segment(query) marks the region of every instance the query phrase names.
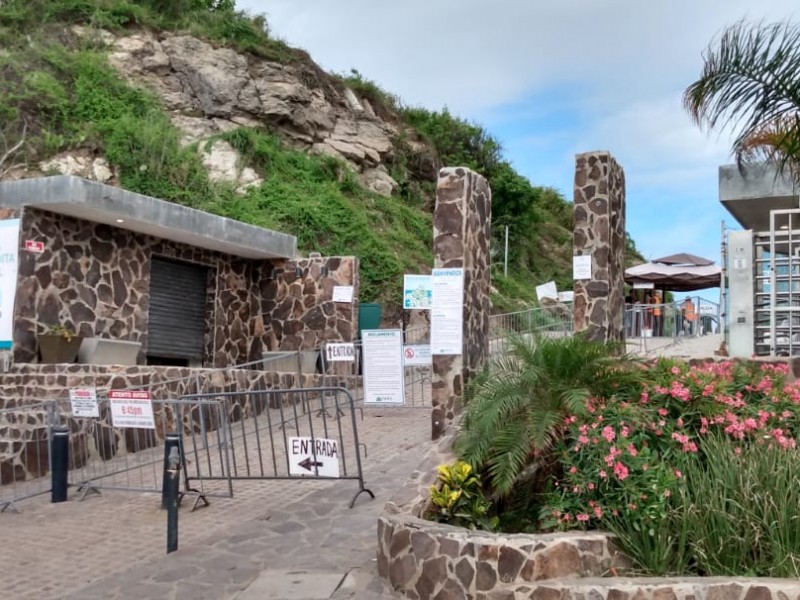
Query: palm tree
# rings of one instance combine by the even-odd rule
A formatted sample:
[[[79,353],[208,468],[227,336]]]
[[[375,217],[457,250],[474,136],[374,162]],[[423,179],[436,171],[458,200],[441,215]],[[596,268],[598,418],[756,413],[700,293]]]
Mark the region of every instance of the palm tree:
[[[712,42],[704,53],[704,67],[699,79],[690,85],[684,93],[684,106],[698,125],[709,129],[730,127],[741,128],[733,144],[733,151],[740,166],[757,161],[765,161],[774,165],[779,173],[800,182],[800,27],[789,23],[760,24],[748,24],[742,21],[726,29],[716,42]]]
[[[507,353],[489,363],[488,371],[476,379],[476,385],[469,391],[463,426],[454,446],[458,455],[488,476],[489,483],[498,496],[508,496],[520,480],[527,478],[545,466],[547,453],[555,441],[565,417],[584,413],[587,400],[593,396],[609,397],[636,376],[636,370],[623,367],[632,360],[620,355],[620,345],[593,342],[579,335],[566,338],[547,338],[533,339],[517,336],[510,338],[510,348]]]

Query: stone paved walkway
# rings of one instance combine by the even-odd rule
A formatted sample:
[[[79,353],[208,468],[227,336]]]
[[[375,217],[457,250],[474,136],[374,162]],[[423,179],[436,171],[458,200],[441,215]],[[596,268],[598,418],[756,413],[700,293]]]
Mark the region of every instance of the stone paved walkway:
[[[159,509],[158,496],[109,492],[80,501],[51,505],[45,497],[20,503],[20,514],[0,514],[0,565],[0,598],[86,600],[119,598],[176,599],[227,598],[252,599],[397,598],[376,578],[375,558],[376,521],[384,503],[405,480],[427,450],[430,432],[428,409],[367,409],[358,431],[369,447],[364,469],[367,486],[377,494],[374,501],[362,494],[353,510],[347,507],[357,488],[355,481],[307,481],[237,482],[233,499],[214,499],[211,506],[193,513],[183,507],[180,516],[180,551],[165,555],[165,513]]]

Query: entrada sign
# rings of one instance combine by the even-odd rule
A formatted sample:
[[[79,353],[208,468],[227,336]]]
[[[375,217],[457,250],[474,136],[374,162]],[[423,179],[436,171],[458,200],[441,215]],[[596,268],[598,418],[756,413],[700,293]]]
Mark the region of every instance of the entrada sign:
[[[288,437],[289,461],[289,474],[300,476],[339,477],[339,449],[338,440],[333,439],[306,437]]]

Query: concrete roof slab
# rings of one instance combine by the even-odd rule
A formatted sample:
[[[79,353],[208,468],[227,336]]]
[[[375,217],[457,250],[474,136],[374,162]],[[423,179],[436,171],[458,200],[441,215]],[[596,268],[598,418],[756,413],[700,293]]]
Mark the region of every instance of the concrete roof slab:
[[[719,168],[719,200],[743,228],[758,231],[770,231],[770,211],[775,210],[798,208],[798,189],[789,179],[779,176],[774,169],[765,165],[753,165],[742,172],[737,165],[724,165]]]
[[[258,227],[177,204],[72,176],[53,176],[0,183],[0,206],[13,208],[32,207],[100,223],[219,252],[251,259],[273,259],[292,258],[296,256],[297,240],[294,236]]]

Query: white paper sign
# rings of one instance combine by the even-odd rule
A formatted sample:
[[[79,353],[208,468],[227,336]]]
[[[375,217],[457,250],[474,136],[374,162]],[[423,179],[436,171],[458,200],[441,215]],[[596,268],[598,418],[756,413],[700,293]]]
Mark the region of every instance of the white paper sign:
[[[362,330],[363,352],[364,404],[405,404],[403,357],[403,332],[399,330]]]
[[[334,286],[333,291],[333,301],[335,302],[348,303],[352,303],[354,290],[353,286]]]
[[[554,281],[551,281],[536,287],[537,298],[540,302],[544,298],[558,299],[558,294],[557,287]]]
[[[154,418],[150,393],[146,391],[118,390],[109,390],[108,397],[112,420],[112,426],[117,427],[155,429]]]
[[[558,292],[558,298],[559,302],[565,303],[574,302],[574,291],[566,291],[564,292]]]
[[[404,275],[403,308],[408,310],[421,309],[430,309],[432,304],[432,285],[431,276],[425,275],[409,275]]]
[[[429,345],[407,345],[403,347],[404,366],[432,365],[432,359],[431,350]]]
[[[302,476],[339,477],[339,461],[340,453],[337,439],[302,437],[288,437],[289,457],[289,475]]]
[[[633,289],[654,289],[654,283],[652,282],[634,282],[633,287]]]
[[[20,244],[19,235],[20,219],[9,219],[0,221],[0,349],[8,349],[12,347],[13,334],[12,336],[15,300],[17,284],[18,257]]]
[[[431,347],[432,355],[461,355],[463,350],[463,312],[464,290],[464,271],[462,267],[452,269],[433,269],[432,274]]]
[[[95,388],[73,388],[69,390],[70,398],[72,417],[99,417],[99,410]]]
[[[355,362],[355,347],[354,343],[328,343],[325,347],[325,352],[326,362]]]
[[[573,280],[586,280],[592,278],[592,266],[591,255],[583,255],[579,256],[573,256]]]

